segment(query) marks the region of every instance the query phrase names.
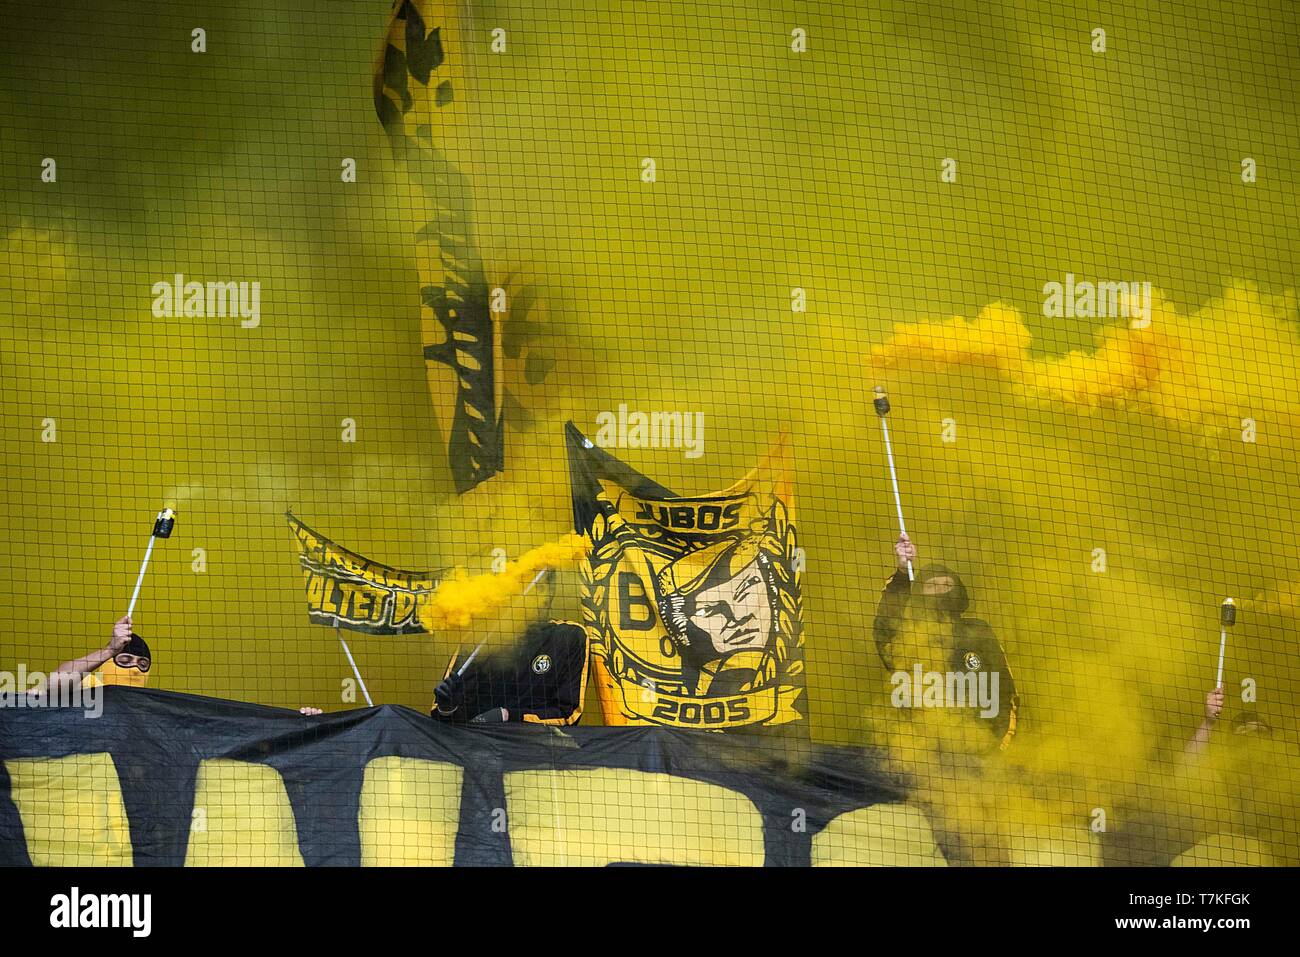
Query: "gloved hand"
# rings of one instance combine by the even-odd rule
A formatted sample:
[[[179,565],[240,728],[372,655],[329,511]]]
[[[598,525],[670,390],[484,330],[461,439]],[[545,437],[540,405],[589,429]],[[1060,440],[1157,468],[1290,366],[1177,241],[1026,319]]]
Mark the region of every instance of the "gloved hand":
[[[435,691],[435,703],[437,711],[442,714],[451,714],[463,703],[464,685],[463,677],[454,672],[436,686]]]
[[[508,722],[509,718],[509,711],[505,708],[493,708],[473,718],[470,723],[479,724]]]

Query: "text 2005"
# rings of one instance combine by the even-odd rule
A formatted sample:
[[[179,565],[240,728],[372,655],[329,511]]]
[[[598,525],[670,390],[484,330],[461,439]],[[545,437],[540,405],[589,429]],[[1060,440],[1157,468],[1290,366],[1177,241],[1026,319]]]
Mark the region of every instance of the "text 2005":
[[[662,700],[656,704],[653,713],[654,718],[685,725],[716,725],[742,722],[749,719],[751,713],[744,697],[725,701],[695,702],[680,702],[672,699]]]

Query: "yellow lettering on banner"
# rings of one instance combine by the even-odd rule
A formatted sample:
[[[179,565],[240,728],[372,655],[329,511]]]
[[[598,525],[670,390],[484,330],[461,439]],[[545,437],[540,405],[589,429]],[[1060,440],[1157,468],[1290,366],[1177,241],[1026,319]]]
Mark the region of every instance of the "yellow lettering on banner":
[[[323,613],[338,616],[340,612],[337,603],[336,595],[339,584],[334,578],[322,577],[322,589],[318,604],[318,610]]]
[[[765,856],[762,817],[746,796],[714,784],[666,774],[608,768],[584,770],[535,770],[507,773],[504,778],[507,809],[507,826],[515,865],[521,866],[602,866],[614,863],[631,863],[711,866],[762,866]]]
[[[935,840],[929,821],[919,809],[905,804],[879,804],[867,808],[845,813],[831,820],[825,828],[812,838],[812,862],[814,867],[859,866],[928,866],[947,867],[947,862]]]
[[[456,834],[458,829],[463,772],[460,767],[447,763],[400,757],[382,757],[370,761],[366,766],[360,797],[358,820],[362,866],[452,866],[454,859]]]
[[[196,779],[194,809],[203,812],[203,827],[191,826],[185,866],[305,866],[298,847],[295,819],[281,775],[273,768],[265,765],[214,758],[200,763]]]
[[[361,587],[357,584],[341,581],[336,583],[335,589],[337,596],[337,604],[333,610],[342,618],[349,621],[355,621],[362,617],[357,611],[357,601]]]
[[[300,547],[300,552],[310,558],[315,558],[321,547],[320,539],[307,530],[305,526],[291,522],[291,529]]]
[[[391,616],[391,621],[394,625],[404,623],[413,619],[413,613],[416,607],[416,596],[408,592],[396,590],[393,594],[393,608]]]
[[[384,594],[369,586],[359,585],[353,589],[350,611],[350,617],[355,620],[371,621],[376,619],[376,596]]]
[[[10,759],[4,762],[11,781],[10,794],[21,818],[29,856],[35,866],[132,866],[133,860],[130,833],[115,766],[108,752],[53,758]]]
[[[365,577],[369,564],[368,560],[351,552],[336,547],[332,563],[359,577]]]
[[[304,569],[306,592],[309,609],[319,609],[322,603],[325,585],[325,579],[317,573]]]

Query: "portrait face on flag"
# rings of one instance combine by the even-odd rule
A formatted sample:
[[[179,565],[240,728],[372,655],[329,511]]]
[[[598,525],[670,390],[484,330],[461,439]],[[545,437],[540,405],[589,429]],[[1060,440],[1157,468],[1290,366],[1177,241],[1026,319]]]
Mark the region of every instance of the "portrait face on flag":
[[[755,654],[767,656],[776,637],[780,593],[770,564],[779,558],[771,546],[764,548],[762,534],[713,543],[670,562],[655,577],[656,598],[663,626],[683,662],[683,676],[692,684],[695,693],[725,684],[716,680],[723,663],[735,658],[750,659]]]
[[[788,723],[804,717],[801,606],[796,540],[783,461],[769,462],[723,493],[701,497],[639,496],[615,479],[600,477],[584,579],[583,605],[594,655],[598,685],[607,723],[650,724],[713,730]]]

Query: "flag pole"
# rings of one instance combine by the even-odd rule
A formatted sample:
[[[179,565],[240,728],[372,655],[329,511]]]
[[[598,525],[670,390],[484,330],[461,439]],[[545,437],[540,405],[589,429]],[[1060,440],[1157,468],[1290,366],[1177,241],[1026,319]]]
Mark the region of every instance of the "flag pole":
[[[126,615],[129,619],[134,611],[154,545],[157,539],[170,537],[175,523],[175,512],[170,508],[165,507],[157,515],[149,540],[144,557]]]
[[[881,425],[896,506],[900,535],[907,536],[901,503],[901,498],[892,451],[892,447],[887,422],[887,416],[890,410],[890,405],[887,395],[882,386],[875,386],[874,391],[874,396],[873,404]],[[912,562],[908,558],[907,567],[909,581],[915,580]]]
[[[341,644],[355,676],[362,691],[368,706],[373,707],[373,702],[363,679],[356,664],[346,640],[342,636],[338,618],[336,617],[334,629]]]
[[[1216,690],[1223,688],[1223,675],[1226,646],[1227,631],[1236,621],[1236,608],[1234,600],[1230,597],[1224,599],[1221,605],[1221,639],[1218,658],[1218,666],[1215,686]]]
[[[457,677],[462,676],[466,670],[482,649],[487,642],[480,642],[473,650],[458,670],[457,668]],[[543,576],[549,572],[550,568],[542,568],[529,584],[525,588],[521,594],[526,596]]]

